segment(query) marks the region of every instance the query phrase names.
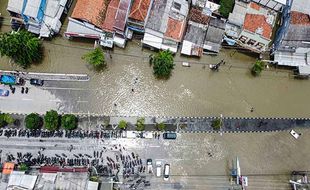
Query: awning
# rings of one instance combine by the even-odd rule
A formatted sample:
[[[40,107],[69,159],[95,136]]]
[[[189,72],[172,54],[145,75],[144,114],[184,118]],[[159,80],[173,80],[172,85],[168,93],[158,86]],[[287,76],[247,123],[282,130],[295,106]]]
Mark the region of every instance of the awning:
[[[310,66],[308,65],[306,66],[299,66],[298,69],[300,75],[309,76],[310,74]]]

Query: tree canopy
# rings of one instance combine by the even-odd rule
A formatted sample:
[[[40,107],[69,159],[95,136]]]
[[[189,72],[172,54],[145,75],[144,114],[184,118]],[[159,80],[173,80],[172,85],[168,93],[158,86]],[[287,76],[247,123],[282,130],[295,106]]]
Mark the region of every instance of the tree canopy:
[[[172,52],[168,50],[164,50],[166,51],[161,51],[150,57],[150,64],[153,65],[153,72],[156,77],[165,79],[169,78],[173,69],[174,69],[173,56]]]
[[[137,121],[136,126],[136,130],[139,131],[143,131],[145,128],[145,118],[139,118]]]
[[[64,115],[63,115],[61,119],[61,123],[62,127],[66,129],[67,130],[72,130],[77,128],[77,122],[78,124],[76,116],[72,114],[66,114]]]
[[[105,58],[103,52],[101,48],[98,47],[96,48],[92,51],[88,53],[87,53],[81,58],[85,60],[85,61],[91,65],[96,69],[101,69],[106,67],[107,65],[105,61]]]
[[[31,63],[35,62],[39,62],[42,58],[42,46],[40,40],[32,34],[24,30],[22,30],[18,32],[6,33],[0,33],[0,55],[3,56],[7,56],[13,59],[15,63],[19,65],[24,68],[25,68],[29,67]]]
[[[263,64],[265,63],[259,60],[257,60],[251,69],[251,73],[255,76],[261,75],[260,74],[263,70],[265,65]]]
[[[42,123],[42,119],[39,114],[35,113],[30,113],[32,114],[27,115],[25,119],[25,122],[26,128],[31,129],[39,129],[37,128],[41,127]]]
[[[230,12],[231,13],[233,10],[234,4],[234,0],[220,0],[220,6],[219,10],[220,14],[226,18],[228,18]]]
[[[119,123],[118,127],[121,129],[126,129],[127,125],[127,122],[125,120],[121,120]]]
[[[5,113],[1,113],[0,116],[0,128],[4,127],[10,124],[14,123],[15,120],[14,119],[11,115]]]
[[[52,131],[57,129],[59,125],[59,117],[57,111],[53,110],[49,110],[51,111],[47,111],[44,117],[44,124],[45,128]]]
[[[218,119],[213,120],[211,125],[214,130],[218,130],[222,127],[222,123],[221,119],[218,118]]]
[[[161,122],[161,123],[156,124],[157,129],[161,131],[164,131],[166,129],[166,125],[165,124]]]

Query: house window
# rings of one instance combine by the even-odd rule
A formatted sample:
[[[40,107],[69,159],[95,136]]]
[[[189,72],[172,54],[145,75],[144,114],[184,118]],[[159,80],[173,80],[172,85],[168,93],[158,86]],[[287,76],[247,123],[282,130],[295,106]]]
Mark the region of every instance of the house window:
[[[173,8],[177,9],[178,10],[182,9],[181,8],[181,4],[176,2],[173,2]]]
[[[248,38],[242,35],[239,39],[242,43],[245,43]]]
[[[264,44],[262,43],[257,43],[256,46],[257,49],[261,50],[264,46]]]
[[[256,41],[251,39],[246,43],[249,45],[253,45],[257,42]]]

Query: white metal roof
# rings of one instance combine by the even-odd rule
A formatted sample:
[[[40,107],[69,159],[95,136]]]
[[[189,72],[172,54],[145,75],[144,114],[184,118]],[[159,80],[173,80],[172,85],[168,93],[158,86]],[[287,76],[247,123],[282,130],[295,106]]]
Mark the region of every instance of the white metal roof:
[[[190,55],[191,55],[192,44],[194,43],[184,40],[182,44],[181,54]]]
[[[36,18],[38,14],[39,9],[41,2],[41,0],[28,0],[26,5],[25,7],[24,14],[31,17]]]
[[[26,175],[24,174],[26,173],[22,172],[13,171],[11,175],[10,176],[8,184],[8,189],[11,188],[13,188],[15,186],[24,188],[29,189],[33,189],[35,185],[37,178],[37,176],[31,175]]]
[[[307,64],[306,61],[306,54],[303,53],[303,54],[287,52],[281,52],[277,51],[274,56],[274,61],[276,61],[278,65],[287,66],[297,67],[300,66],[305,66]]]
[[[12,11],[12,12],[21,14],[23,6],[23,4],[24,0],[9,0],[8,3],[8,5],[7,10]]]
[[[98,35],[98,38],[103,32],[103,31],[97,28],[93,25],[79,21],[70,17],[69,16],[69,21],[68,26],[66,32],[67,33],[73,33],[89,35]]]
[[[88,181],[87,190],[98,190],[99,183],[97,182]]]
[[[308,66],[300,66],[298,67],[299,73],[299,74],[304,75],[310,75],[310,65],[306,65]]]

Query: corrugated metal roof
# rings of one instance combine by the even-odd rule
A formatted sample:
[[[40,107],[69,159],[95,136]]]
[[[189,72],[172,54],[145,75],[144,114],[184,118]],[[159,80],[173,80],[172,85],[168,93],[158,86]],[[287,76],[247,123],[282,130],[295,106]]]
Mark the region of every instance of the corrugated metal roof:
[[[115,21],[114,28],[123,32],[124,32],[127,19],[127,13],[129,10],[129,8],[131,0],[121,0],[119,4],[119,5],[115,19]]]

